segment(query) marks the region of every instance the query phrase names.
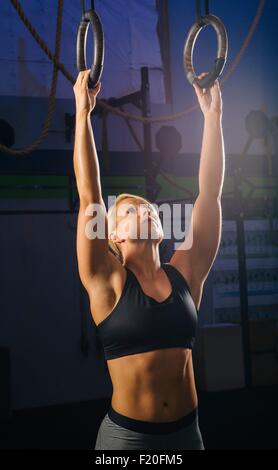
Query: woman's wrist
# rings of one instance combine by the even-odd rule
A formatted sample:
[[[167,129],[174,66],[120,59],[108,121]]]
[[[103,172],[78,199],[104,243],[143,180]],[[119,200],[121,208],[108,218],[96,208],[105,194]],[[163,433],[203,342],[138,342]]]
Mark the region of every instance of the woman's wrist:
[[[217,123],[221,123],[222,119],[222,113],[220,112],[212,111],[214,112],[210,112],[204,113],[204,120],[210,122]]]
[[[82,118],[87,119],[87,118],[90,117],[90,114],[92,112],[87,109],[76,109],[76,114],[75,112],[76,119]]]

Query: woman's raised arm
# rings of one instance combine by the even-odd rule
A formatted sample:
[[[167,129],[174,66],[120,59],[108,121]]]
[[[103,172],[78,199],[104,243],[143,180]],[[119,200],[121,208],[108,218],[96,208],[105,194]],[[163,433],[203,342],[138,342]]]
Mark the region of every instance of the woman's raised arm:
[[[81,281],[89,293],[94,280],[103,284],[108,283],[112,272],[117,268],[120,263],[109,250],[108,237],[107,211],[102,196],[99,166],[98,158],[90,118],[90,113],[94,108],[96,101],[96,97],[101,87],[100,81],[93,90],[88,89],[88,79],[90,70],[80,72],[73,88],[76,102],[76,122],[75,131],[74,154],[73,161],[77,187],[79,195],[80,203],[77,228],[77,253],[79,274]],[[93,220],[97,221],[97,235],[93,238]],[[94,207],[98,208],[98,212],[93,212]]]

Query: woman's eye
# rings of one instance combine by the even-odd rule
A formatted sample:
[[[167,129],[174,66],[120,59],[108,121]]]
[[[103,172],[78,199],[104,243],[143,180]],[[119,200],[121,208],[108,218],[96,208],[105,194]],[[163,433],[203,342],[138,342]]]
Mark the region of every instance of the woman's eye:
[[[135,208],[131,206],[127,209],[128,214],[130,212],[135,212]]]

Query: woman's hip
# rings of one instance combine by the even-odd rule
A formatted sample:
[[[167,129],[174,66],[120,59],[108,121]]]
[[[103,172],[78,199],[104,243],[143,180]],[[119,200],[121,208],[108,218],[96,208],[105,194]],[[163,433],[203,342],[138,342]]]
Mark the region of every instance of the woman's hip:
[[[202,436],[199,428],[198,415],[198,408],[196,408],[190,413],[177,420],[169,422],[154,422],[138,420],[125,416],[117,412],[111,406],[100,424],[95,445],[95,450],[125,450],[140,449],[144,450],[153,449],[160,450],[169,449],[204,450]]]

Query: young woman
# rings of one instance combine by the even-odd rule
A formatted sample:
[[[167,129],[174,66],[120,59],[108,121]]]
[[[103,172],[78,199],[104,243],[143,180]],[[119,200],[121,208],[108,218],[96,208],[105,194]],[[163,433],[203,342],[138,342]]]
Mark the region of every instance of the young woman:
[[[144,198],[131,194],[121,194],[107,213],[102,196],[99,167],[90,118],[101,83],[92,92],[87,85],[89,70],[79,73],[74,89],[76,104],[76,121],[74,155],[74,166],[80,201],[77,232],[77,253],[80,278],[89,296],[92,317],[102,343],[113,387],[111,405],[99,428],[95,445],[95,450],[126,449],[205,449],[198,423],[198,402],[194,379],[192,352],[197,324],[197,318],[203,287],[218,250],[221,233],[221,197],[224,174],[224,145],[222,131],[222,100],[218,80],[209,89],[202,89],[197,85],[193,84],[204,119],[204,126],[199,173],[199,193],[194,205],[192,218],[193,242],[189,248],[185,245],[174,251],[169,263],[160,263],[159,245],[163,238],[163,232],[159,216],[153,205]],[[93,214],[101,216],[105,226],[105,236],[90,237],[89,223]],[[143,227],[147,236],[139,238]]]

